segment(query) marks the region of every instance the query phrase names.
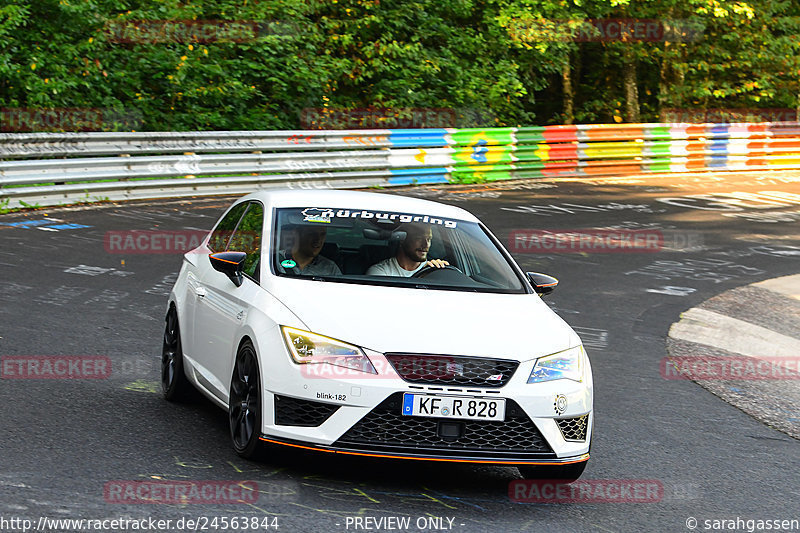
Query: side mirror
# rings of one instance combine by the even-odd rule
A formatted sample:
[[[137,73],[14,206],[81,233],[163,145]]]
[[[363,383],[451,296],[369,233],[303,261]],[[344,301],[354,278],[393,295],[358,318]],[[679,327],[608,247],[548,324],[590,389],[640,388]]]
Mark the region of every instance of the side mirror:
[[[536,293],[542,296],[546,295],[552,292],[558,284],[558,280],[551,276],[545,274],[534,272],[527,272],[526,274]]]
[[[241,286],[243,282],[243,277],[242,266],[247,254],[243,252],[217,252],[209,255],[209,259],[213,268],[218,271],[227,275],[237,287]]]

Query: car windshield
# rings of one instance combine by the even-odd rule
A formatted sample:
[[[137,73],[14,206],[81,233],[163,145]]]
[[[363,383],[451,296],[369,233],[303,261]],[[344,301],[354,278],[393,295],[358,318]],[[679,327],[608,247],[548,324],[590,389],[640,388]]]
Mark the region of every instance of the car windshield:
[[[526,293],[522,280],[508,260],[481,225],[470,221],[451,219],[423,213],[406,213],[358,209],[282,208],[275,212],[271,252],[273,273],[280,276],[301,277],[311,280],[396,286],[410,288],[456,290],[483,292]],[[430,261],[437,266],[428,266]]]

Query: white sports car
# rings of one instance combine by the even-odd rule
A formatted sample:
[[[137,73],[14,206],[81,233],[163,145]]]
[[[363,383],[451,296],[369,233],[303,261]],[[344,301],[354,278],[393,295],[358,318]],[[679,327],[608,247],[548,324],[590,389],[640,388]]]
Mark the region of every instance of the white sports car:
[[[570,480],[579,478],[588,460],[593,421],[593,386],[589,361],[577,334],[540,299],[557,285],[555,278],[537,273],[523,273],[506,250],[478,219],[461,208],[396,195],[346,191],[299,191],[256,192],[234,202],[199,248],[186,254],[168,303],[162,362],[162,388],[167,400],[183,399],[190,384],[228,412],[233,449],[244,457],[253,457],[263,445],[284,445],[326,452],[407,459],[516,465],[525,476]]]

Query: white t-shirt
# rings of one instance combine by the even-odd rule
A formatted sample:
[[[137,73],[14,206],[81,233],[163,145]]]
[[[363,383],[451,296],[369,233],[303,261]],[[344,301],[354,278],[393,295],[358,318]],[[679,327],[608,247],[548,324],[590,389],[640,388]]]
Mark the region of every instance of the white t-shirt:
[[[409,277],[426,266],[427,262],[422,262],[418,268],[410,271],[405,269],[400,266],[395,257],[391,257],[372,266],[366,272],[367,275]]]

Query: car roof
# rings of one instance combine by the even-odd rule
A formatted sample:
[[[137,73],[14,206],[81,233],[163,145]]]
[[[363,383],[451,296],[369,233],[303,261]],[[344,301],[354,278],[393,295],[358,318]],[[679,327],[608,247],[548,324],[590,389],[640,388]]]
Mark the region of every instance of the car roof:
[[[479,222],[476,216],[461,208],[432,201],[408,197],[392,193],[378,193],[358,191],[318,189],[308,190],[299,190],[288,189],[278,190],[258,191],[250,194],[243,198],[249,200],[253,199],[262,201],[266,206],[276,208],[304,208],[308,207],[362,209],[372,211],[404,212],[418,214],[426,214],[463,220]]]

